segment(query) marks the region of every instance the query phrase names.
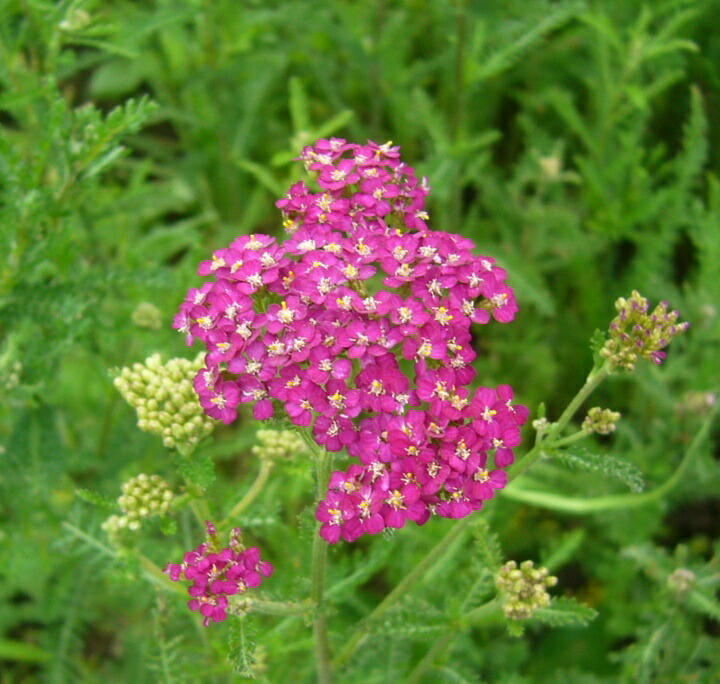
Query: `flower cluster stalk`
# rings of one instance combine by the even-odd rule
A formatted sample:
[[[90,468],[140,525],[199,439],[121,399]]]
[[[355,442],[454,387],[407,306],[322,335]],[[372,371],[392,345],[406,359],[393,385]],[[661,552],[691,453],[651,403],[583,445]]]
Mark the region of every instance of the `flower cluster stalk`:
[[[563,412],[557,422],[551,425],[547,432],[539,436],[535,445],[520,459],[513,464],[508,470],[509,479],[514,480],[526,471],[542,456],[544,449],[550,446],[558,446],[569,443],[569,438],[560,438],[562,432],[569,422],[592,392],[612,373],[613,367],[609,361],[605,361],[599,366],[595,366],[589,374],[583,386],[573,398]]]
[[[311,598],[315,608],[314,623],[318,676],[318,681],[322,684],[330,684],[332,680],[332,663],[327,624],[327,617],[325,601],[327,557],[328,545],[319,533],[322,523],[318,520],[317,527],[318,534],[313,537],[311,575]],[[332,455],[324,449],[315,449],[317,490],[318,499],[322,498],[327,490],[332,462]]]
[[[394,605],[423,578],[432,567],[444,558],[449,549],[464,535],[471,523],[471,518],[467,517],[457,522],[446,534],[428,553],[395,587],[360,625],[335,660],[336,667],[341,667],[348,663],[357,650],[362,646],[368,636],[368,627],[378,619]]]
[[[557,511],[585,515],[608,510],[639,507],[662,499],[679,483],[699,453],[716,419],[720,404],[716,404],[707,416],[688,447],[679,465],[670,477],[658,487],[646,492],[611,495],[587,499],[564,496],[552,493],[520,488],[513,484],[503,490],[503,496],[511,499]]]
[[[257,498],[263,490],[273,469],[274,463],[268,459],[262,459],[259,472],[254,482],[240,501],[231,509],[226,518],[218,527],[223,528],[229,525],[234,524],[233,520],[239,517]]]

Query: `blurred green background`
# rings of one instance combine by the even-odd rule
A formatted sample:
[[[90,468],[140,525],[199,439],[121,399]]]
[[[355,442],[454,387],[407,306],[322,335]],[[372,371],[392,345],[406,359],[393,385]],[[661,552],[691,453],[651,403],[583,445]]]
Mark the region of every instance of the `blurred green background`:
[[[207,0],[87,1],[1,0],[0,9],[0,664],[3,681],[226,681],[227,672],[208,666],[223,648],[202,641],[180,608],[170,610],[139,580],[130,560],[109,556],[99,525],[107,514],[75,496],[80,487],[115,498],[124,479],[140,472],[172,473],[171,458],[157,438],[137,431],[134,415],[114,389],[109,371],[161,351],[166,356],[194,356],[170,324],[188,288],[197,286],[196,264],[243,232],[282,233],[275,202],[302,173],[294,159],[305,145],[329,135],[400,144],[406,161],[429,178],[431,226],[465,235],[508,269],[522,309],[514,324],[477,332],[479,380],[486,385],[512,383],[519,400],[556,418],[592,366],[588,339],[614,316],[613,301],[637,288],[654,302],[667,299],[693,327],[671,347],[667,365],[612,379],[594,401],[626,415],[616,436],[595,446],[637,464],[651,487],[671,475],[720,384],[718,303],[720,299],[720,0],[434,1]],[[447,670],[491,682],[712,681],[718,672],[718,455],[708,446],[664,503],[585,519],[501,501],[492,514],[508,558],[549,557],[552,545],[566,544],[558,589],[592,604],[601,615],[586,631],[533,632],[525,641],[474,629],[448,655]],[[220,506],[256,467],[247,457],[256,425],[245,415],[240,424],[218,432],[210,448],[219,472],[211,494]],[[280,568],[282,554],[295,558],[283,530],[311,500],[310,478],[298,464],[288,472],[292,516],[282,514],[279,485],[268,493],[256,521]],[[377,602],[403,571],[398,559],[383,559],[346,612],[349,620]],[[573,495],[620,491],[622,485],[547,467],[539,472],[547,486]],[[389,638],[402,655],[377,663],[378,646],[363,657],[364,681],[386,681],[388,663],[421,656],[424,642],[403,634]],[[706,578],[703,606],[668,596],[665,580],[679,564]],[[157,646],[171,648],[174,633],[196,641],[170,679]],[[185,537],[169,557],[170,542],[159,533],[147,548],[160,566],[200,541],[185,528]],[[441,531],[434,525],[402,533],[407,563]],[[307,642],[288,652],[286,636],[270,633],[267,649],[277,660],[312,657]],[[337,578],[363,562],[362,548],[334,550]],[[291,597],[296,577],[278,581],[277,593]],[[461,681],[442,671],[429,681]]]

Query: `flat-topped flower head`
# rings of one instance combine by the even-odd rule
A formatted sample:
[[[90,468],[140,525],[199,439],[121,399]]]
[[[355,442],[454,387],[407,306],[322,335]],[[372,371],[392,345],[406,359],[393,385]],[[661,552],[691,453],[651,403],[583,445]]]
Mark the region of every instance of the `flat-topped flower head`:
[[[512,403],[513,393],[507,386],[470,393],[474,377],[473,327],[494,322],[509,323],[518,309],[513,291],[506,283],[507,273],[489,256],[475,254],[472,239],[430,228],[425,205],[430,185],[401,160],[399,147],[390,143],[355,144],[335,137],[304,148],[301,159],[314,180],[295,184],[277,204],[289,235],[283,243],[261,234],[239,238],[201,265],[200,272],[212,281],[201,289],[190,291],[175,324],[191,341],[198,337],[208,349],[205,366],[194,383],[207,414],[231,424],[241,403],[251,404],[257,420],[283,415],[296,425],[307,428],[317,444],[332,452],[346,450],[363,464],[354,491],[330,489],[318,512],[327,541],[352,540],[412,521],[422,525],[433,514],[458,518],[480,508],[507,481],[503,469],[511,463],[528,410]]]

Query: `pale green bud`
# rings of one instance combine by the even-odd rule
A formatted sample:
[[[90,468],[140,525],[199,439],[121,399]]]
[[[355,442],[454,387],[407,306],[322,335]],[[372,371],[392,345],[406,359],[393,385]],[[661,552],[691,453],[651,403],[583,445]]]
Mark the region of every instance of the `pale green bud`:
[[[582,429],[589,433],[594,433],[606,435],[614,432],[621,415],[620,413],[598,407],[594,407],[589,410],[587,415],[582,424]]]
[[[557,584],[557,578],[549,575],[547,568],[535,568],[533,562],[529,560],[521,563],[519,569],[515,561],[509,561],[499,570],[496,576],[496,583],[504,599],[503,608],[506,616],[510,619],[526,619],[532,616],[537,609],[547,607],[550,603],[550,596],[545,589]]]

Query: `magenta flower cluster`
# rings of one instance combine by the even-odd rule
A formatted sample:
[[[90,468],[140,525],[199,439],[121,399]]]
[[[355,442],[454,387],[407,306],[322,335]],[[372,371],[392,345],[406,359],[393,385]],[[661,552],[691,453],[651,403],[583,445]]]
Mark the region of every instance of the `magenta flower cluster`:
[[[207,627],[213,622],[217,622],[227,619],[229,603],[228,597],[245,593],[248,589],[260,586],[264,578],[270,577],[274,571],[273,564],[261,560],[260,550],[256,547],[246,549],[241,545],[241,528],[235,528],[232,533],[229,547],[221,549],[215,526],[211,522],[207,522],[207,542],[185,554],[183,563],[179,564],[169,563],[164,571],[174,582],[183,579],[193,582],[187,591],[192,598],[189,602],[190,609],[201,613],[204,617],[203,624]]]
[[[511,463],[528,410],[514,403],[511,387],[470,389],[475,377],[471,325],[512,321],[518,308],[513,291],[505,282],[507,273],[488,256],[474,256],[472,240],[428,228],[425,201],[430,189],[400,157],[398,147],[371,143],[360,145],[330,138],[305,149],[301,158],[319,185],[319,193],[300,181],[278,202],[290,237],[281,243],[267,235],[242,236],[200,265],[199,273],[214,279],[190,293],[174,323],[192,343],[198,337],[207,345],[206,368],[197,375],[195,386],[206,413],[229,424],[235,420],[240,403],[251,403],[257,420],[270,419],[280,407],[294,424],[311,430],[316,442],[334,453],[344,448],[361,462],[333,475],[328,494],[317,510],[323,538],[332,543],[403,526],[408,519],[423,524],[431,514],[460,518],[478,508],[508,481],[503,468]]]

